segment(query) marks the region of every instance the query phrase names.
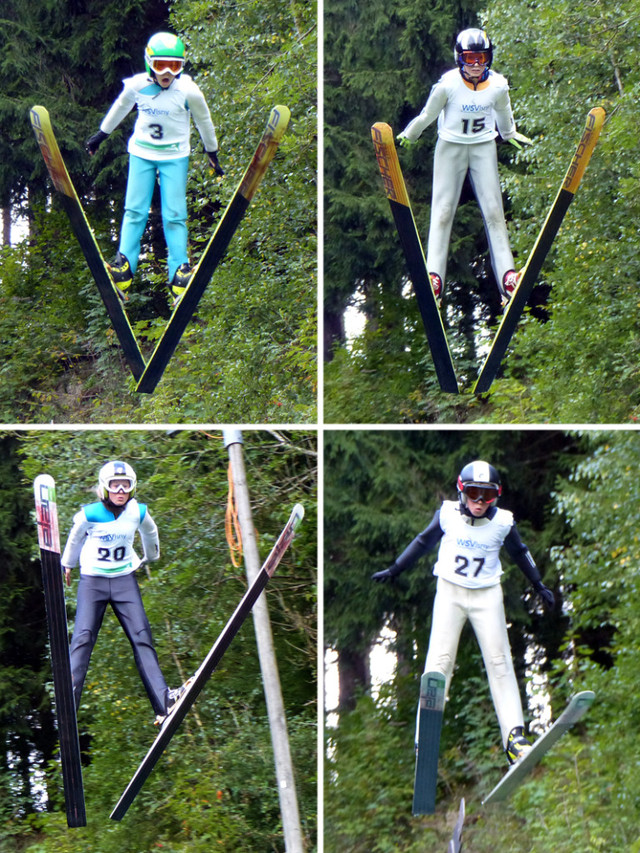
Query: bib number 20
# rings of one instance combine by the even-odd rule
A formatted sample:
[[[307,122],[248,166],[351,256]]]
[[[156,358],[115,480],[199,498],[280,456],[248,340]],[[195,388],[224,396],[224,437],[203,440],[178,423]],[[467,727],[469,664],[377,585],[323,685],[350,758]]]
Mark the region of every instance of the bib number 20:
[[[461,555],[457,555],[455,559],[457,566],[454,573],[467,577],[469,576],[469,569],[473,569],[473,577],[478,577],[483,568],[485,561],[485,557],[476,557],[471,560],[465,556]],[[472,567],[471,563],[475,564]]]
[[[99,561],[109,562],[114,561],[118,562],[124,559],[126,552],[126,548],[123,546],[118,546],[113,550],[103,547],[98,547]]]

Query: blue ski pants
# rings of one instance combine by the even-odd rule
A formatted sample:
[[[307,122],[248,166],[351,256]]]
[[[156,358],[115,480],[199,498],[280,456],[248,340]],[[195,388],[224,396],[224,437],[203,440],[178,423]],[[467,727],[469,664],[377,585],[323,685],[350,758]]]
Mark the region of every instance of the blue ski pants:
[[[156,177],[159,177],[163,226],[168,254],[168,277],[170,282],[180,264],[188,262],[187,245],[187,214],[186,191],[189,156],[171,160],[147,160],[132,154],[129,159],[129,171],[119,250],[128,258],[133,274],[137,269],[142,237],[147,223]]]
[[[78,707],[90,659],[103,619],[107,605],[110,604],[132,647],[137,668],[155,713],[165,715],[168,696],[168,687],[161,671],[135,573],[112,577],[81,575],[78,588],[76,618],[70,649],[71,667],[76,708]]]

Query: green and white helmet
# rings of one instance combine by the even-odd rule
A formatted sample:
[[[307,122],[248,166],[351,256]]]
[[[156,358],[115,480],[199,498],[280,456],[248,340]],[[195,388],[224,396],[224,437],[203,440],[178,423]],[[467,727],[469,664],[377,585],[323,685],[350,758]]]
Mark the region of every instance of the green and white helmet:
[[[110,491],[115,492],[121,490],[128,494],[130,498],[134,496],[137,482],[135,471],[128,463],[118,460],[108,462],[101,468],[99,473],[98,494],[101,500],[108,500]]]
[[[183,41],[174,34],[163,32],[153,35],[149,40],[145,49],[145,64],[147,72],[153,77],[156,73],[160,73],[168,71],[175,76],[179,75],[183,69],[185,60],[185,46]]]

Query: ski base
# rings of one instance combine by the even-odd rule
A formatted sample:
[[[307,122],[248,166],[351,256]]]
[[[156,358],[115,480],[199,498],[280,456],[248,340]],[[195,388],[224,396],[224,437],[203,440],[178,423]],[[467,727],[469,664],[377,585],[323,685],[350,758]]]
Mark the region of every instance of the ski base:
[[[585,715],[592,705],[595,698],[595,693],[591,691],[583,691],[573,696],[565,710],[554,724],[534,744],[521,760],[512,766],[490,793],[483,802],[484,805],[505,800],[519,785],[528,774],[532,771],[551,748],[567,731]]]
[[[153,393],[208,285],[243,217],[273,157],[288,125],[291,111],[285,106],[279,105],[272,109],[265,131],[249,165],[219,223],[208,243],[185,291],[178,302],[158,343],[135,389],[140,393]]]
[[[286,524],[256,578],[244,595],[230,619],[193,677],[192,681],[178,701],[170,714],[163,723],[159,733],[109,817],[117,821],[122,819],[206,683],[215,670],[227,649],[278,566],[279,562],[293,540],[296,530],[304,515],[304,510],[301,504],[296,504]]]
[[[418,718],[418,731],[413,803],[412,812],[414,816],[434,813],[435,809],[439,749],[445,699],[445,676],[438,672],[426,672],[421,676]]]
[[[487,392],[496,376],[513,334],[530,296],[543,264],[557,234],[568,208],[574,197],[599,137],[605,118],[605,111],[601,108],[594,108],[588,114],[585,129],[556,198],[549,212],[523,270],[519,284],[506,308],[490,349],[473,389],[474,394]]]
[[[145,368],[145,363],[117,290],[112,280],[98,245],[93,231],[88,221],[61,154],[51,123],[48,111],[43,106],[34,106],[30,112],[31,124],[55,189],[59,192],[60,199],[99,291],[126,360],[134,378],[139,379]]]
[[[462,834],[465,818],[465,801],[462,797],[460,804],[458,816],[454,829],[452,837],[449,843],[448,853],[461,853],[462,847]]]
[[[431,286],[423,250],[403,178],[391,128],[388,124],[380,122],[372,125],[371,132],[377,161],[405,257],[428,341],[441,390],[455,395],[460,392],[442,318]]]
[[[39,475],[34,482],[34,493],[46,610],[50,643],[50,650],[59,738],[61,762],[67,821],[68,827],[79,827],[87,825],[86,817],[81,760],[69,651],[68,633],[60,550],[55,483],[51,475]]]

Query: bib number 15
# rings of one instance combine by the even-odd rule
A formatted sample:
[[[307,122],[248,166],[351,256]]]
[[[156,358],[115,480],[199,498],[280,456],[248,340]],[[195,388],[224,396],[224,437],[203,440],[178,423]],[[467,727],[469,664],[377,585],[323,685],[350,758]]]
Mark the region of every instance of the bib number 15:
[[[472,134],[483,132],[485,128],[485,117],[478,117],[471,120],[467,118],[462,119],[462,130],[463,134],[473,133]]]
[[[456,566],[455,573],[469,578],[469,570],[473,570],[473,577],[478,577],[484,566],[485,561],[485,557],[476,557],[471,560],[465,556],[461,555],[457,555],[455,558]]]

